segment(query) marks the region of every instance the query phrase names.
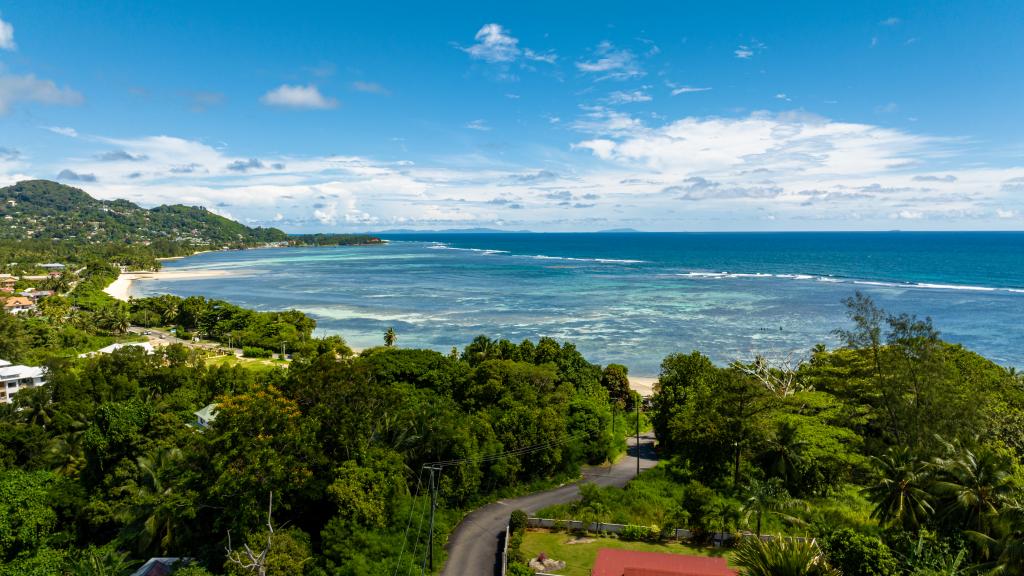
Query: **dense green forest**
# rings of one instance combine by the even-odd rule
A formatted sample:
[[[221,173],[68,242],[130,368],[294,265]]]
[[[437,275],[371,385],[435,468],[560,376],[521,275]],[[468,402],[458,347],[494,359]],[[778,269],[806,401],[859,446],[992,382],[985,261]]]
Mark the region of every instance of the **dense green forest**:
[[[860,294],[847,301],[852,327],[838,331],[846,346],[832,351],[817,347],[807,362],[789,368],[760,359],[748,365],[717,366],[699,352],[671,355],[664,360],[651,414],[664,463],[622,490],[587,487],[580,502],[543,511],[546,517],[690,528],[699,542],[720,531],[817,536],[822,562],[848,576],[992,574],[1024,574],[1024,378],[959,346],[943,342],[929,320],[903,314],[888,314]],[[798,549],[768,554],[752,541],[743,552],[762,561],[773,554],[777,573],[748,569],[747,574],[824,574],[828,571],[782,572],[781,559],[810,553]]]
[[[47,386],[17,393],[14,406],[0,407],[0,574],[95,574],[83,567],[118,565],[156,555],[196,557],[213,573],[224,572],[228,531],[237,543],[262,541],[270,492],[274,494],[275,543],[270,556],[271,574],[386,574],[395,569],[411,509],[424,498],[418,470],[426,462],[450,461],[440,480],[437,551],[461,511],[493,495],[532,483],[573,476],[582,464],[602,461],[623,449],[610,428],[614,403],[602,382],[604,371],[584,359],[572,346],[548,339],[516,345],[479,339],[457,355],[381,346],[350,357],[336,339],[320,341],[297,356],[288,370],[253,371],[238,367],[208,368],[195,353],[177,345],[151,356],[131,347],[98,358],[52,361]],[[192,412],[211,402],[219,404],[216,420],[206,431],[194,428]],[[490,461],[479,457],[539,445],[550,447]],[[419,559],[404,555],[402,573]]]

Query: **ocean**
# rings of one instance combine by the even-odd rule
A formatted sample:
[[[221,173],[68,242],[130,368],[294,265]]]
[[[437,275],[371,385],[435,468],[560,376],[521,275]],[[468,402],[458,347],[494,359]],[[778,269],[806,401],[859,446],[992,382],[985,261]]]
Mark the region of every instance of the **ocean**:
[[[850,327],[842,300],[861,290],[889,312],[929,316],[947,341],[961,343],[1003,365],[1024,368],[1024,233],[818,232],[812,233],[706,233],[428,234],[383,236],[389,243],[375,246],[259,249],[208,253],[165,263],[165,270],[227,270],[233,274],[215,278],[136,281],[131,290],[136,297],[156,294],[201,295],[260,310],[297,308],[318,320],[317,335],[340,334],[356,348],[380,345],[386,328],[395,327],[399,346],[432,348],[446,353],[454,346],[461,348],[479,334],[516,341],[547,336],[574,343],[592,362],[625,364],[633,375],[657,376],[661,360],[670,353],[699,350],[720,364],[751,359],[757,354],[778,358],[807,353],[815,344],[840,345],[832,330]]]

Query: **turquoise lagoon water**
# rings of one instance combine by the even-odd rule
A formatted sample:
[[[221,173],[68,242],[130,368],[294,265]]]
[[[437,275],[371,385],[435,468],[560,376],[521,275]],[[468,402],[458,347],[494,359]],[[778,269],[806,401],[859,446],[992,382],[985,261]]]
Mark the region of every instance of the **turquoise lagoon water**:
[[[930,316],[946,340],[961,343],[1007,366],[1024,367],[1024,233],[741,233],[429,234],[386,236],[390,243],[377,246],[265,249],[209,253],[166,263],[166,270],[231,270],[230,276],[189,280],[153,280],[134,283],[135,296],[158,294],[202,295],[261,310],[296,308],[318,319],[317,334],[340,333],[353,347],[380,345],[385,329],[394,326],[401,345],[446,350],[469,343],[478,333],[517,341],[545,336],[571,341],[592,361],[624,363],[637,375],[656,375],[661,359],[671,352],[700,350],[721,364],[759,354],[778,357],[808,350],[815,344],[838,345],[831,331],[848,326],[842,301],[860,289],[889,311]]]

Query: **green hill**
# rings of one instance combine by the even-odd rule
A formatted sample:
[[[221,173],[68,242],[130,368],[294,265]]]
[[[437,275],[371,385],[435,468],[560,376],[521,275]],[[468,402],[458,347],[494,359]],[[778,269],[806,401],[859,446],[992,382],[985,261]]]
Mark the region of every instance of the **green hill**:
[[[184,244],[200,247],[209,246],[248,245],[257,243],[289,241],[289,236],[275,228],[251,228],[213,213],[202,207],[174,205],[145,209],[125,200],[97,200],[80,189],[45,180],[21,181],[12,186],[0,188],[0,240],[75,240],[79,243],[99,244],[112,242],[142,245],[167,243]]]

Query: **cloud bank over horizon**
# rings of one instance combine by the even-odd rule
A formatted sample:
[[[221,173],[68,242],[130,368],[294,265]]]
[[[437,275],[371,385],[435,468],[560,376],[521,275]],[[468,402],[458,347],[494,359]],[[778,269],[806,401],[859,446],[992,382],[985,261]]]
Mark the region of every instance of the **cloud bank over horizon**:
[[[386,49],[416,62],[395,75],[387,66],[402,66],[398,57],[371,66],[337,65],[326,47],[304,49],[301,65],[262,54],[249,71],[210,67],[235,79],[240,88],[210,82],[163,94],[142,76],[122,79],[119,91],[45,60],[48,48],[9,12],[0,22],[0,126],[0,186],[31,178],[56,179],[104,199],[124,198],[146,206],[173,203],[201,205],[251,225],[274,226],[293,232],[486,227],[546,231],[583,231],[625,227],[651,231],[882,229],[1022,229],[1024,212],[1024,144],[995,145],[988,136],[908,115],[917,86],[909,83],[899,95],[881,95],[847,105],[855,92],[828,88],[828,78],[800,85],[777,70],[796,66],[782,39],[769,33],[739,36],[723,28],[721,37],[700,39],[593,27],[600,35],[567,39],[523,23],[483,19],[432,34],[422,30],[407,46],[397,39]],[[888,58],[909,58],[921,47],[908,19],[887,14],[863,16],[871,35],[856,37],[863,63],[885,48]],[[675,65],[679,58],[698,54],[709,61],[705,67]],[[949,108],[950,114],[978,115],[977,110]]]

